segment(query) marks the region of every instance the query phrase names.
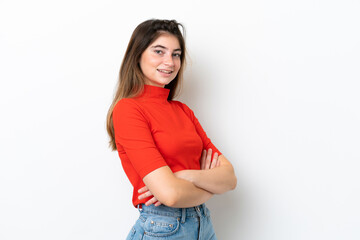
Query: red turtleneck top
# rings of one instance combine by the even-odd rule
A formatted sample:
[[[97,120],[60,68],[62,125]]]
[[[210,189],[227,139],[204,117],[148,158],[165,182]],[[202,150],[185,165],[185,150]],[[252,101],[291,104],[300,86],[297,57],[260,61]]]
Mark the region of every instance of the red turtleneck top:
[[[212,149],[213,153],[217,152],[221,155],[218,149],[213,145],[190,108],[184,104],[178,101],[168,101],[169,89],[149,85],[145,85],[143,93],[137,97],[121,99],[116,105],[113,111],[113,121],[117,150],[124,170],[134,188],[132,201],[134,206],[146,202],[150,198],[139,200],[137,190],[146,185],[141,181],[147,174],[163,166],[168,166],[174,172],[187,169],[200,169],[200,160],[203,149]]]

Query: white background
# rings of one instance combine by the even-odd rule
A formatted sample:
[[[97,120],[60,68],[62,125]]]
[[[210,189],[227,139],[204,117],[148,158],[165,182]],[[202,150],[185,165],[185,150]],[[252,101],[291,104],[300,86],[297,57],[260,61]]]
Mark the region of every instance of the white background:
[[[355,0],[249,1],[117,1],[113,0],[91,1],[68,0],[56,1],[26,1],[0,0],[0,110],[0,239],[63,240],[124,239],[138,215],[137,210],[131,207],[131,187],[121,167],[117,153],[109,151],[105,126],[106,113],[111,102],[121,61],[132,31],[141,22],[150,18],[176,19],[185,25],[189,58],[181,100],[192,108],[212,140],[234,165],[238,179],[237,190],[213,198],[208,202],[218,239],[275,240],[356,240],[360,239],[360,162],[360,113],[359,109],[360,97],[360,32],[360,2]]]

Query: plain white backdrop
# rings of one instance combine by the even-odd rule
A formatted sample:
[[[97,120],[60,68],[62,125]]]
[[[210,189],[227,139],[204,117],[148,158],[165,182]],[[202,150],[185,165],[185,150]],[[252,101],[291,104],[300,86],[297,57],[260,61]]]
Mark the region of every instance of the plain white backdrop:
[[[197,1],[87,1],[83,0],[43,1],[0,0],[0,198],[0,240],[36,240],[107,240],[124,239],[138,215],[137,210],[131,207],[131,187],[121,167],[118,155],[108,149],[105,125],[105,117],[113,95],[120,64],[132,31],[141,22],[150,18],[175,19],[184,24],[190,61],[186,71],[186,78],[180,99],[192,108],[211,139],[234,165],[238,179],[237,190],[213,198],[208,202],[218,239],[273,240],[360,240],[360,126],[360,31],[360,2],[353,0],[332,1],[318,0],[288,1],[283,0]]]

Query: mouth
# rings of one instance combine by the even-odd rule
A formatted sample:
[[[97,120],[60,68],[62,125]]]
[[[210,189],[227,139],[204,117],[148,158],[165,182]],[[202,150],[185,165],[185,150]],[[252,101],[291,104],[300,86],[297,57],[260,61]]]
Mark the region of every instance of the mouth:
[[[169,74],[173,73],[173,71],[169,70],[158,69],[156,70],[162,73]]]

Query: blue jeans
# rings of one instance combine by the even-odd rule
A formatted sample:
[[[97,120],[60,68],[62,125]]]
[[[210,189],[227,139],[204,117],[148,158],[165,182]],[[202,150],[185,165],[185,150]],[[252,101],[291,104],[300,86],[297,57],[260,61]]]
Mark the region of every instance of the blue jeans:
[[[127,240],[159,240],[164,239],[168,240],[172,239],[201,240],[217,240],[210,218],[210,212],[206,206],[203,204],[198,206],[189,208],[173,208],[162,205],[156,207],[153,205],[148,206],[142,205],[142,209],[139,208],[140,214],[139,218],[134,225],[126,239]]]

